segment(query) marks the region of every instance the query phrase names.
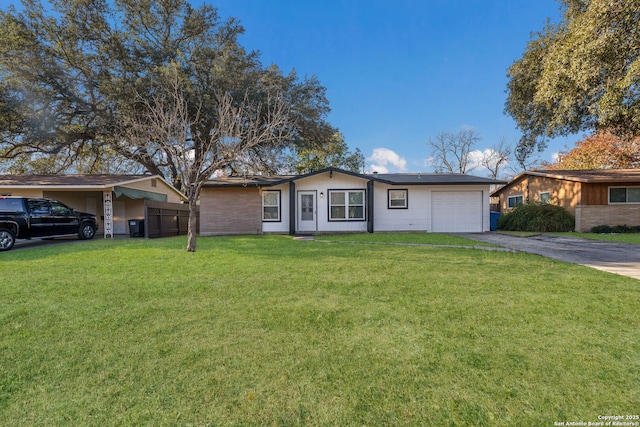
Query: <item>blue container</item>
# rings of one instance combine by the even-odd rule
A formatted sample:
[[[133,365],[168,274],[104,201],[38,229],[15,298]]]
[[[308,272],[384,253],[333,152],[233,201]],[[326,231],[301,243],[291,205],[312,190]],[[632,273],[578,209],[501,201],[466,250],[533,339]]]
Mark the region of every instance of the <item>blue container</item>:
[[[496,212],[492,211],[490,213],[490,229],[491,231],[495,231],[497,230],[497,226],[499,215],[500,217],[500,212]]]

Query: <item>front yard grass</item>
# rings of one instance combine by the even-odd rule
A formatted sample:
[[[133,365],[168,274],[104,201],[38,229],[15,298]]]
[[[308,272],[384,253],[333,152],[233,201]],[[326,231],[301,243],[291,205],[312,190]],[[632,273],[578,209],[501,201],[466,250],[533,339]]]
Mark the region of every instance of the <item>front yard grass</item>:
[[[345,234],[337,234],[319,235],[315,237],[316,240],[354,242],[371,243],[388,243],[397,244],[420,245],[453,246],[466,246],[470,247],[479,246],[487,246],[492,247],[497,245],[488,244],[445,233],[408,232],[406,233],[393,233],[377,232],[375,233]]]
[[[98,240],[0,254],[3,280],[0,286],[0,425],[370,425],[543,426],[566,421],[598,421],[598,415],[637,414],[640,407],[640,281],[527,254],[466,249],[296,241],[286,236],[199,238],[197,253],[187,253],[185,238],[157,239]]]

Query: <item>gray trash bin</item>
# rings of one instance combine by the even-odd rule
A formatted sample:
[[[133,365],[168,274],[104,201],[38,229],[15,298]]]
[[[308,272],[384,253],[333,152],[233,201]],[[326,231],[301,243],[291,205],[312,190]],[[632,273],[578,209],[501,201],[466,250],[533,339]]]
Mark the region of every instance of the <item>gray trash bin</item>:
[[[144,237],[144,220],[134,219],[128,221],[129,225],[129,227],[130,237],[134,238],[135,237]]]

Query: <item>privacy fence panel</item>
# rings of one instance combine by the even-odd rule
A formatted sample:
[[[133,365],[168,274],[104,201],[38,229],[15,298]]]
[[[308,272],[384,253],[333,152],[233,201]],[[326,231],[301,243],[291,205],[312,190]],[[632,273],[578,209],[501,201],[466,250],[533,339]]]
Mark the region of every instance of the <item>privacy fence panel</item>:
[[[183,235],[187,235],[188,229],[189,209],[188,205],[175,203],[161,202],[149,200],[145,200],[145,233],[147,238],[156,238]],[[199,210],[197,213],[197,232],[199,232]]]

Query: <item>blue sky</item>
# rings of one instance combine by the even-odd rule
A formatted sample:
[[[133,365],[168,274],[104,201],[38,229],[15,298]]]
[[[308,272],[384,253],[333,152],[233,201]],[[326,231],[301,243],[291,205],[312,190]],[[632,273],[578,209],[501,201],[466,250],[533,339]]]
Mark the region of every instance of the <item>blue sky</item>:
[[[552,0],[203,0],[219,9],[222,18],[236,17],[246,29],[239,42],[247,49],[260,51],[263,65],[277,64],[286,74],[294,68],[299,76],[316,76],[326,88],[332,111],[327,120],[342,132],[350,149],[360,148],[366,158],[366,170],[382,172],[432,172],[428,140],[443,131],[455,132],[462,127],[473,127],[483,139],[475,148],[481,152],[505,138],[514,147],[520,135],[513,120],[504,113],[507,68],[522,55],[532,33],[542,29],[547,19],[557,23],[560,18],[559,4]],[[547,150],[537,156],[539,160],[551,161],[554,153],[574,146],[577,136],[552,141]],[[18,0],[0,0],[3,10],[9,4],[19,4]],[[513,161],[507,174],[514,175],[520,171]],[[478,168],[472,173],[479,175],[487,174]],[[191,0],[195,6],[202,4],[202,0]]]
[[[482,150],[498,142],[502,136],[514,145],[520,135],[512,119],[504,114],[507,67],[522,55],[532,32],[541,31],[547,18],[557,23],[560,17],[559,4],[554,0],[280,0],[216,0],[212,4],[218,7],[221,17],[237,17],[247,30],[240,40],[245,48],[260,51],[263,65],[275,63],[285,72],[295,69],[300,77],[315,75],[326,88],[332,111],[328,120],[341,130],[350,149],[358,147],[367,158],[367,169],[383,172],[430,172],[428,139],[443,131],[458,131],[463,125],[475,128],[483,138],[476,148]],[[573,146],[575,138],[554,141],[539,158],[550,161],[554,152]]]

